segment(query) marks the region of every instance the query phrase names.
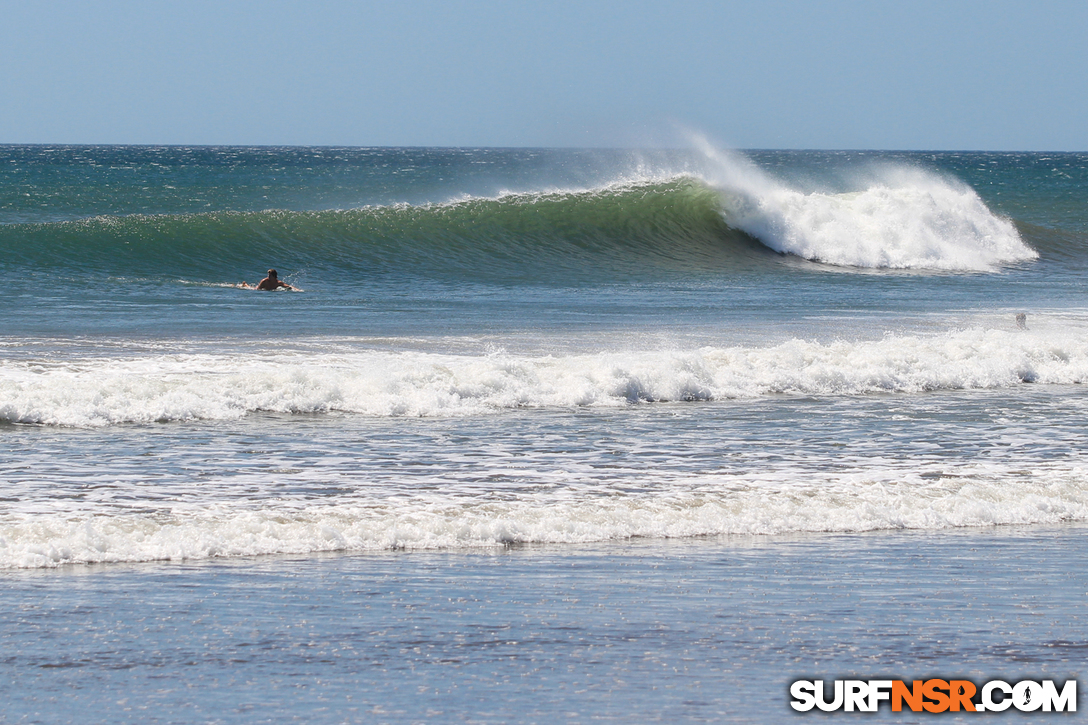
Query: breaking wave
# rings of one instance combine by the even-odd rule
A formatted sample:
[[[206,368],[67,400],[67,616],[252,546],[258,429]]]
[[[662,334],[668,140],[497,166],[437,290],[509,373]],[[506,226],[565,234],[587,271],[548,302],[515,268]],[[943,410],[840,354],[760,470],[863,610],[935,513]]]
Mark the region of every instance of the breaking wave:
[[[742,264],[776,264],[776,252],[840,267],[978,272],[1033,259],[1039,255],[1022,241],[1013,223],[992,213],[973,190],[959,182],[916,169],[893,169],[847,193],[799,191],[775,180],[746,161],[708,151],[708,165],[701,172],[626,180],[594,189],[509,193],[492,198],[472,197],[436,204],[402,204],[327,211],[212,212],[165,215],[103,216],[71,221],[0,225],[0,265],[66,275],[92,270],[113,276],[224,281],[251,274],[254,259],[274,259],[284,268],[321,270],[323,277],[394,274],[471,280],[481,278],[522,281],[586,278],[605,280],[620,274],[655,274],[660,271],[728,271]]]
[[[1014,223],[993,214],[973,189],[957,181],[918,168],[892,167],[872,171],[856,190],[843,193],[798,191],[772,178],[741,156],[720,152],[702,142],[703,151],[714,168],[709,181],[722,190],[725,215],[731,225],[750,234],[774,250],[832,265],[871,268],[961,271],[991,271],[1000,266],[1035,259],[1039,254],[1023,242]]]
[[[518,408],[618,407],[651,402],[731,400],[778,394],[818,396],[1005,388],[1027,384],[1076,384],[1088,381],[1088,343],[1080,334],[971,329],[930,336],[888,336],[881,340],[823,343],[793,340],[775,346],[591,353],[556,356],[500,353],[477,355],[377,350],[334,353],[286,353],[273,355],[189,354],[126,358],[100,358],[4,362],[0,368],[0,421],[77,427],[192,420],[233,420],[261,411],[288,413],[346,413],[377,417],[422,417],[481,415]]]

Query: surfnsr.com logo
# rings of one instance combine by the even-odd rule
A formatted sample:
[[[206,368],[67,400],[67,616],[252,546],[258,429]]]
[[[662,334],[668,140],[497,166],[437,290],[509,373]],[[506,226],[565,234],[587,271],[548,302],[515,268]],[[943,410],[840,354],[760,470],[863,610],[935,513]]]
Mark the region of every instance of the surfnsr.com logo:
[[[791,706],[795,711],[806,712],[816,709],[827,712],[839,710],[847,712],[877,712],[882,702],[889,702],[892,712],[900,712],[905,708],[914,712],[1000,712],[1013,708],[1022,712],[1077,712],[1077,680],[1068,680],[1060,688],[1051,680],[1025,680],[1012,684],[999,680],[989,681],[980,687],[968,680],[913,680],[910,684],[900,680],[834,680],[832,693],[829,700],[822,680],[797,680],[790,685]]]

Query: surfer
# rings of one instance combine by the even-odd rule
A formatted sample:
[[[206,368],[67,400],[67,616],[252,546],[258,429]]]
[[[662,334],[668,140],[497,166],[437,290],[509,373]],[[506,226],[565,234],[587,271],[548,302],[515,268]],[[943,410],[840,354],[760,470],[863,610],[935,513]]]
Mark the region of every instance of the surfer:
[[[290,290],[296,289],[289,284],[278,279],[278,272],[274,269],[269,269],[267,277],[259,282],[255,287],[251,287],[252,289],[261,290],[272,291],[280,288],[284,288]],[[243,282],[243,286],[250,288],[247,283]]]

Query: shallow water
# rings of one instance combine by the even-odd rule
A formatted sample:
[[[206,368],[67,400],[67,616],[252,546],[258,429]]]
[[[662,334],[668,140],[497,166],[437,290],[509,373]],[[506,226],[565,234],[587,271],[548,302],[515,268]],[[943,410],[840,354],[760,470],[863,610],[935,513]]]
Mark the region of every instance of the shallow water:
[[[5,610],[1,625],[4,715],[12,723],[80,720],[89,711],[110,722],[586,722],[778,722],[798,715],[788,707],[788,682],[798,678],[963,676],[974,679],[1075,678],[1083,664],[1085,624],[1084,526],[1069,524],[1057,527],[1010,527],[930,532],[708,538],[585,545],[516,547],[493,551],[307,556],[5,573]],[[890,713],[885,707],[876,719],[920,723],[932,717]],[[1054,715],[988,715],[992,717],[1044,723]]]
[[[49,566],[72,561],[107,562],[332,550],[368,550],[597,541],[636,536],[678,536],[947,527],[1050,522],[1085,519],[1085,390],[1041,385],[1031,393],[999,391],[832,397],[779,396],[759,401],[670,403],[572,412],[539,410],[438,419],[268,414],[222,423],[157,424],[81,430],[18,426],[5,432],[6,455],[21,462],[10,470],[7,497],[0,560],[7,566]]]

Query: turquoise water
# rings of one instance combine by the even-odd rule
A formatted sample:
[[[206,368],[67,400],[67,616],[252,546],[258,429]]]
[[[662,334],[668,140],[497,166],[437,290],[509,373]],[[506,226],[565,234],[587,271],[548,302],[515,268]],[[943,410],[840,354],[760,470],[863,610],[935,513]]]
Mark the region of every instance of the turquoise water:
[[[1088,417],[1088,154],[725,152],[695,141],[689,151],[106,147],[0,147],[0,421],[0,575],[14,598],[0,629],[21,694],[10,720],[65,721],[73,711],[36,693],[68,684],[72,666],[95,674],[107,694],[83,693],[118,720],[147,721],[147,711],[116,706],[115,694],[179,712],[175,720],[251,721],[246,714],[365,722],[380,707],[389,721],[625,718],[618,700],[590,706],[577,682],[587,678],[636,709],[637,719],[776,721],[787,711],[787,682],[798,677],[898,674],[1025,671],[1002,642],[1062,641],[1062,653],[1083,645],[1083,589],[1071,570],[1050,566],[1034,602],[1070,625],[1061,637],[1012,620],[947,643],[931,625],[957,605],[944,594],[968,581],[974,607],[1002,612],[1030,595],[1008,576],[927,563],[910,579],[914,548],[941,541],[951,561],[974,561],[986,541],[1062,539],[1075,552],[1088,512],[1085,421]],[[827,620],[812,637],[737,635],[824,611],[809,582],[776,574],[776,561],[793,551],[793,536],[814,556],[843,550],[872,568],[871,550],[898,567],[870,603],[866,585],[835,575],[864,616],[904,623],[903,643]],[[501,646],[445,652],[462,619],[440,601],[459,601],[474,591],[473,627],[492,617],[505,628],[535,617],[582,620],[581,639],[524,631]],[[230,617],[270,623],[276,596],[313,611],[305,633],[283,630],[267,648],[200,622],[206,602],[232,592]],[[449,706],[434,699],[447,670],[425,668],[417,654],[440,650],[464,665]],[[579,640],[603,647],[620,616],[635,622],[615,657],[585,658]],[[359,609],[361,592],[380,579],[380,606],[406,634],[383,640],[386,623]],[[650,600],[623,581],[647,560],[663,570]],[[254,292],[237,286],[258,281],[271,266],[302,292]],[[509,562],[526,585],[479,577],[480,562]],[[161,605],[186,613],[175,630],[109,623],[158,621]],[[1031,658],[1032,673],[1068,676],[1070,658]],[[295,676],[305,690],[293,709],[276,691]],[[27,641],[25,616],[58,637]],[[421,672],[427,697],[413,700],[405,680]],[[328,654],[346,626],[355,633],[345,654]],[[311,640],[323,656],[280,655]],[[181,651],[191,638],[205,638],[207,657]],[[109,592],[117,586],[138,594],[122,607]],[[818,635],[832,644],[817,653],[801,641]],[[426,605],[414,610],[406,593],[421,587]],[[81,643],[78,658],[60,633],[74,631]],[[202,694],[179,685],[183,664]],[[543,581],[566,593],[533,598]],[[37,591],[52,607],[30,616]],[[385,649],[361,655],[371,633]],[[698,643],[730,642],[712,657]],[[418,567],[444,571],[420,585]],[[707,618],[724,607],[738,619]],[[690,574],[707,588],[682,586]],[[172,684],[156,691],[157,671]]]

